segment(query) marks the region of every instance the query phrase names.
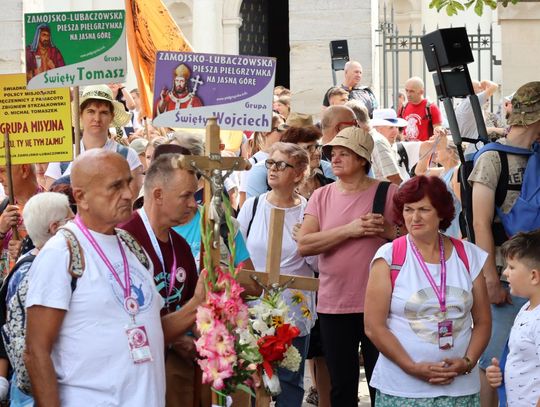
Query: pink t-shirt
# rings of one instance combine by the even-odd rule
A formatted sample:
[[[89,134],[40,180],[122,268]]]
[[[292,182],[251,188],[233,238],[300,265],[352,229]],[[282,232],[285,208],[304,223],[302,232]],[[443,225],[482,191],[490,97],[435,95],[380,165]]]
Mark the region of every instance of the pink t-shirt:
[[[322,313],[335,314],[360,313],[364,311],[364,303],[370,263],[377,250],[388,241],[379,237],[364,237],[362,238],[352,238],[344,241],[330,250],[319,255],[319,274],[320,282],[317,311]],[[338,190],[336,183],[332,183],[316,190],[308,202],[305,214],[317,217],[321,232],[327,230],[344,225],[363,215],[372,212],[374,198],[378,183],[359,193],[343,193]],[[391,184],[388,191],[385,207],[384,218],[393,221],[393,196],[397,189],[396,184]]]

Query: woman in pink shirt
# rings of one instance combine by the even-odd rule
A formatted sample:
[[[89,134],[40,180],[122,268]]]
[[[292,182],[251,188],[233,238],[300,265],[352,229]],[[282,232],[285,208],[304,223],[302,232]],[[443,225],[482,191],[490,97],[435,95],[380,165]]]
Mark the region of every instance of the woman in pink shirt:
[[[298,245],[301,255],[319,255],[320,284],[317,310],[320,323],[322,343],[331,377],[331,402],[333,406],[356,407],[359,375],[358,345],[361,341],[367,378],[370,379],[378,354],[376,349],[364,333],[363,319],[364,301],[370,262],[379,247],[400,234],[400,229],[393,221],[393,206],[392,199],[397,187],[388,183],[382,183],[368,176],[374,142],[368,132],[356,127],[348,127],[338,133],[332,141],[324,146],[326,156],[331,156],[332,168],[339,181],[320,188],[314,192],[307,206],[303,224],[299,233]],[[371,399],[374,404],[374,391],[370,388]]]

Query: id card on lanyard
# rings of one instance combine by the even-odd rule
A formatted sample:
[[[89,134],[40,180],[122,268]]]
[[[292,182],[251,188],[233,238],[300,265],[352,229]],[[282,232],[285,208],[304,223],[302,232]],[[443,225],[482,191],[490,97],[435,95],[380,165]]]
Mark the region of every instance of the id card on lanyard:
[[[153,361],[151,353],[150,346],[144,325],[137,325],[136,320],[136,316],[139,311],[139,304],[137,298],[131,294],[131,285],[129,265],[126,255],[119,238],[116,236],[119,249],[123,260],[124,278],[124,283],[107,257],[98,243],[84,224],[78,214],[74,220],[75,223],[92,246],[96,252],[105,264],[107,268],[114,278],[116,282],[122,289],[124,296],[123,308],[130,317],[130,322],[125,329],[130,355],[134,363],[138,364]]]
[[[446,296],[446,277],[447,275],[443,236],[439,235],[439,246],[441,273],[440,282],[440,286],[437,286],[421,254],[412,239],[409,239],[412,250],[420,266],[436,295],[440,306],[442,317],[438,322],[437,332],[439,345],[440,350],[447,350],[453,348],[453,320],[447,319]]]

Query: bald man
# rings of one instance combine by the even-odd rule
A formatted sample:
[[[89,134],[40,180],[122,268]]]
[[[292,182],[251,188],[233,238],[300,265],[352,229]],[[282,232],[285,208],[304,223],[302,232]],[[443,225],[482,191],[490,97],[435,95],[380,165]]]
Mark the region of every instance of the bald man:
[[[405,136],[407,141],[426,141],[433,135],[434,129],[442,124],[442,118],[441,113],[437,106],[429,102],[424,96],[424,84],[421,78],[417,77],[412,77],[407,80],[405,84],[405,90],[408,101],[398,113],[398,116],[406,120],[408,124],[405,130]]]
[[[27,298],[27,327],[25,360],[37,406],[74,407],[84,405],[165,406],[165,390],[164,345],[171,343],[194,324],[196,308],[205,296],[202,284],[197,285],[194,296],[180,310],[160,318],[163,301],[154,283],[151,263],[134,239],[119,232],[115,227],[118,223],[127,221],[131,215],[132,193],[130,187],[132,179],[128,163],[120,154],[102,149],[93,149],[84,153],[74,161],[71,174],[73,192],[78,208],[78,216],[65,227],[76,237],[84,259],[83,274],[78,278],[72,277],[70,249],[63,234],[58,234],[48,241],[34,262],[29,272],[29,286]]]
[[[374,109],[378,108],[378,103],[376,98],[371,89],[366,86],[360,86],[361,78],[362,80],[363,69],[361,64],[357,61],[348,61],[344,67],[344,80],[340,87],[348,92],[348,100],[357,100],[364,104],[368,110],[370,118],[371,117]],[[323,101],[323,106],[326,107],[330,106],[329,97],[329,92],[334,88],[330,88],[325,94]]]

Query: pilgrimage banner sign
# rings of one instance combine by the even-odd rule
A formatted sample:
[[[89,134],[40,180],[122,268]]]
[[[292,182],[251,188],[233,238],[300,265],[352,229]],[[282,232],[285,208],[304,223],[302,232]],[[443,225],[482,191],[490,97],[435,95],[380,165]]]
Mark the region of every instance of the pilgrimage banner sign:
[[[70,96],[69,89],[44,89],[29,91],[26,87],[26,78],[25,73],[0,75],[0,132],[2,136],[7,132],[9,133],[11,158],[12,164],[20,164],[71,161],[73,157],[73,150]],[[4,166],[6,150],[3,136],[0,142],[0,164]]]
[[[177,128],[204,128],[209,117],[217,117],[218,125],[223,129],[262,131],[270,130],[271,125],[273,94],[276,62],[275,58],[237,55],[205,54],[201,53],[157,51],[154,86],[153,119],[154,126],[167,126]]]
[[[25,49],[27,89],[34,89],[124,82],[127,74],[127,61],[125,29],[125,10],[99,10],[92,11],[41,13],[25,14]]]

